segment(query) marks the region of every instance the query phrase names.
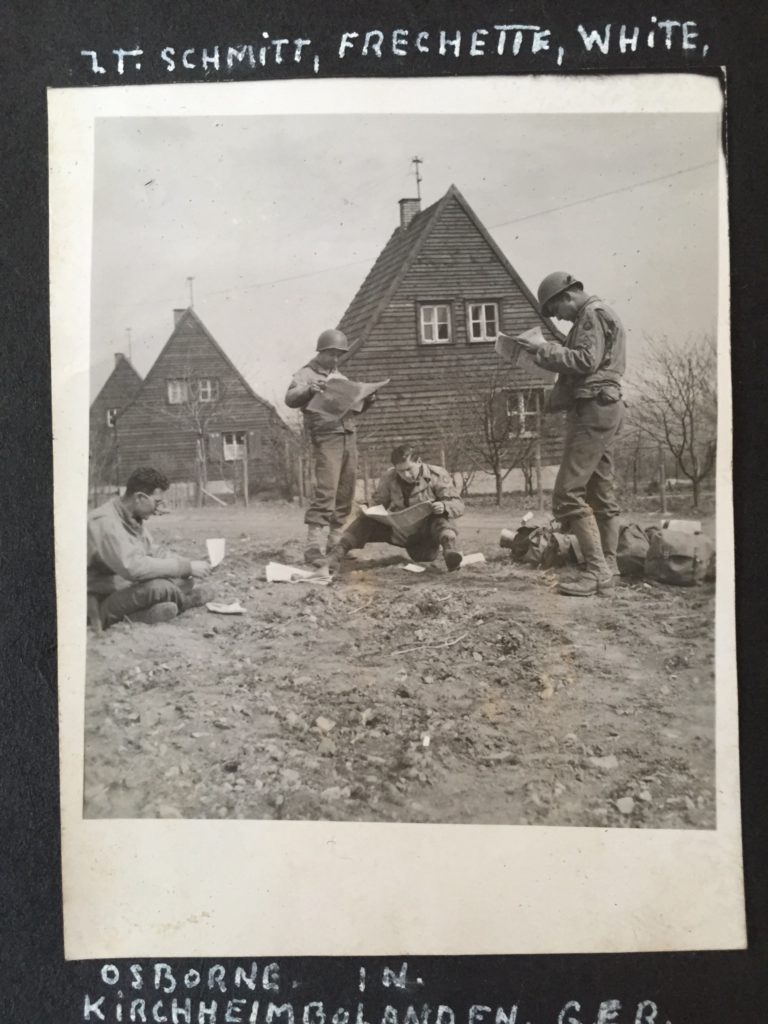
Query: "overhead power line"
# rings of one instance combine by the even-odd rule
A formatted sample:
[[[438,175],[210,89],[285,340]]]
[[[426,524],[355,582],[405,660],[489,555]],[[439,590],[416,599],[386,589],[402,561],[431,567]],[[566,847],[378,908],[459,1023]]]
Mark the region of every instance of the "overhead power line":
[[[493,229],[503,227],[523,221],[546,215],[586,203],[625,192],[699,170],[716,165],[717,161],[708,161],[708,162],[686,168],[650,179],[645,180],[577,200],[554,207],[528,214],[490,226]]]
[[[685,168],[649,179],[647,179],[563,204],[500,222],[489,226],[493,230],[539,217],[653,184],[716,165],[717,161],[710,161]],[[242,293],[252,290],[320,275],[371,263],[379,253],[346,263],[329,266],[282,277],[203,293],[204,298],[237,292]],[[155,305],[155,302],[124,303],[131,306]]]

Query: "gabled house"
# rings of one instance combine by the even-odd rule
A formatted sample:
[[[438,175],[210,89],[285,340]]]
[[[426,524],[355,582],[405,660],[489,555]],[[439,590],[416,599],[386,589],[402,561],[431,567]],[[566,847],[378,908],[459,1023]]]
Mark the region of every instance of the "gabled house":
[[[115,354],[115,365],[110,375],[91,404],[89,429],[90,439],[90,473],[93,486],[116,485],[119,471],[118,460],[118,419],[124,409],[141,389],[142,379],[128,358],[119,352]]]
[[[289,493],[292,484],[294,436],[273,406],[255,393],[192,308],[174,310],[174,329],[135,396],[118,417],[117,430],[119,443],[121,484],[134,467],[151,464],[166,474],[172,482],[195,482],[204,486],[211,480],[237,480],[242,488],[246,471],[250,492],[278,490]]]
[[[427,459],[450,462],[445,445],[459,440],[457,433],[470,431],[467,408],[497,380],[504,406],[500,414],[516,418],[519,436],[531,436],[545,391],[553,385],[553,375],[530,364],[508,372],[500,363],[493,346],[499,331],[512,335],[538,325],[547,338],[562,340],[554,325],[540,314],[534,296],[459,191],[453,184],[441,199],[422,212],[419,199],[400,199],[400,222],[338,324],[353,346],[343,368],[346,375],[362,381],[392,380],[360,422],[360,440],[370,453],[373,465],[382,466],[393,443],[413,441]],[[542,452],[547,462],[556,457],[554,441]]]

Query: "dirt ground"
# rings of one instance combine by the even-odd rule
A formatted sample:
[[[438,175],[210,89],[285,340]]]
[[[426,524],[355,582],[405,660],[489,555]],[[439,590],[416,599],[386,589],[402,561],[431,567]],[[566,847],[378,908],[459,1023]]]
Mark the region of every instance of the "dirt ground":
[[[263,818],[696,828],[715,826],[714,675],[714,584],[688,589],[622,580],[613,596],[582,600],[555,594],[556,573],[515,566],[497,546],[500,529],[520,522],[516,508],[472,508],[461,522],[463,552],[483,551],[490,561],[448,574],[440,561],[419,576],[403,571],[398,548],[367,547],[339,580],[327,587],[264,582],[267,560],[301,563],[302,513],[295,505],[255,503],[249,508],[196,509],[153,520],[153,532],[181,553],[202,557],[205,537],[225,536],[228,556],[213,574],[219,601],[240,600],[247,610],[243,616],[220,616],[198,608],[163,626],[121,624],[88,639],[85,757],[85,813],[87,817]]]

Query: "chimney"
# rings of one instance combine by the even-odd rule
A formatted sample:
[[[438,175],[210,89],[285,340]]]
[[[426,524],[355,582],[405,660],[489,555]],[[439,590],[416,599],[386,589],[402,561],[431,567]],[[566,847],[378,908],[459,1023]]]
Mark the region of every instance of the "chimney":
[[[174,322],[174,327],[177,326],[181,318],[187,310],[183,308],[177,308],[173,310]]]
[[[399,200],[400,214],[400,227],[403,229],[407,228],[414,217],[421,212],[421,203],[419,198],[405,198]]]

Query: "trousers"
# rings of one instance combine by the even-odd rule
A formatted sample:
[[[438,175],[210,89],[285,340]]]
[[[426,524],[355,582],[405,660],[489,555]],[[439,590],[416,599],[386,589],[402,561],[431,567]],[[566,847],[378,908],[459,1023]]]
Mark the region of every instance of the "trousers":
[[[620,510],[615,496],[613,450],[615,441],[621,429],[624,417],[624,404],[621,400],[604,405],[596,398],[578,399],[567,414],[563,456],[553,490],[553,516],[562,523],[593,513],[597,518],[610,518],[618,515]]]
[[[404,542],[399,537],[395,537],[391,527],[360,514],[344,532],[340,543],[347,550],[362,548],[368,543],[386,543],[405,548],[410,558],[416,561],[435,561],[440,551],[440,542],[445,535],[455,539],[458,531],[441,516],[433,516],[423,522],[416,532]]]
[[[107,627],[125,618],[129,618],[132,614],[163,602],[172,602],[177,605],[179,612],[183,611],[194,586],[194,579],[183,579],[157,578],[118,589],[101,601],[99,608],[103,627]]]
[[[313,438],[312,447],[315,464],[315,486],[310,504],[305,514],[304,523],[309,525],[341,527],[350,515],[354,498],[357,469],[357,453],[355,433],[335,433]]]

